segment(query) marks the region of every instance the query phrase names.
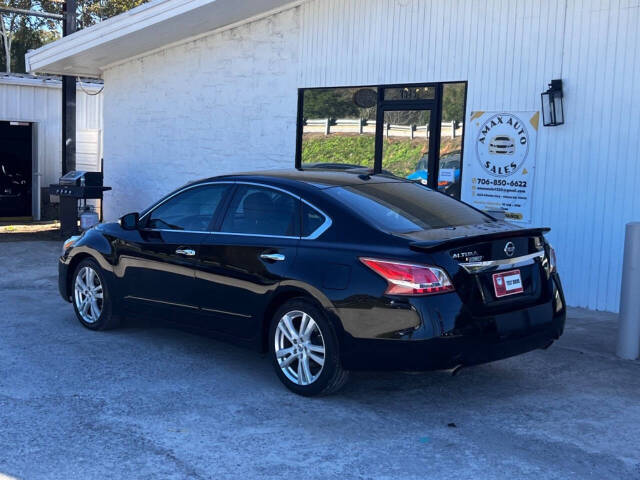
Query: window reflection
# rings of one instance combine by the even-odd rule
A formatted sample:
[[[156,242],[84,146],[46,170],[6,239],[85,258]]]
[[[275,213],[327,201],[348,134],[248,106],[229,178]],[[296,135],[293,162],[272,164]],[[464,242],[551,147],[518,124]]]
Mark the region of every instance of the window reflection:
[[[428,180],[429,125],[431,114],[431,110],[401,110],[397,111],[384,111],[384,131],[382,168],[398,176],[418,180]]]
[[[304,90],[302,152],[302,164],[307,167],[314,166],[361,166],[373,169],[374,161],[376,122],[376,103],[377,89],[371,88],[330,88]],[[360,105],[371,105],[373,99],[373,105],[364,107]]]
[[[341,168],[362,167],[373,169],[376,160],[383,170],[399,176],[426,183],[429,178],[430,168],[439,167],[437,178],[433,183],[442,192],[459,199],[462,164],[466,82],[416,86],[412,85],[387,87],[325,88],[303,90],[301,154],[300,160],[303,167]],[[379,132],[376,128],[376,114],[378,104],[384,113]],[[375,159],[376,137],[382,146],[381,158]],[[429,152],[437,150],[437,158],[429,162]],[[439,138],[431,138],[430,131],[440,132]],[[439,118],[435,117],[440,101],[442,106]],[[382,103],[378,103],[379,91]]]
[[[466,83],[450,83],[443,86],[442,107],[442,117],[439,160],[438,189],[443,192],[456,198],[460,199],[460,191],[462,156],[463,126]]]
[[[430,100],[435,99],[435,88],[432,86],[423,87],[409,86],[396,88],[384,88],[384,100],[392,101],[397,100]]]

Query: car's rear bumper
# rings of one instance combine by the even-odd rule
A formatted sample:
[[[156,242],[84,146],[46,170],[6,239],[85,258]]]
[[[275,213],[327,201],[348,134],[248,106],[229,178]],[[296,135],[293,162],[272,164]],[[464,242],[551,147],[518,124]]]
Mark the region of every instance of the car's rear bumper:
[[[461,365],[467,366],[485,363],[506,358],[547,347],[563,333],[564,316],[543,327],[523,332],[515,332],[505,336],[487,335],[472,336],[468,335],[452,336],[444,336],[428,340],[409,341],[405,340],[357,340],[353,342],[353,347],[342,356],[343,365],[346,369],[357,370],[427,370],[452,368]]]
[[[351,336],[344,342],[341,358],[345,368],[355,370],[426,370],[451,368],[461,365],[476,365],[506,358],[549,346],[563,334],[566,316],[566,309],[559,281],[556,276],[552,298],[545,302],[507,312],[475,318],[463,310],[455,311],[455,322],[458,327],[425,339],[424,328],[418,327],[411,333],[405,331],[397,338],[358,338]],[[390,310],[388,315],[393,316],[394,312]],[[446,323],[446,318],[440,319]]]

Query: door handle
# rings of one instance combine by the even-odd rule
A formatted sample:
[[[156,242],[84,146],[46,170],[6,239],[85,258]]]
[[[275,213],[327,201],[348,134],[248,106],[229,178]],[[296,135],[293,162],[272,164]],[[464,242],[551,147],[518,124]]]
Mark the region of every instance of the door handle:
[[[260,255],[260,258],[264,260],[275,261],[284,261],[286,257],[282,254],[277,253],[273,253],[267,254],[269,253],[264,253]]]
[[[174,252],[177,254],[188,256],[195,256],[195,250],[191,249],[183,249],[179,248]]]

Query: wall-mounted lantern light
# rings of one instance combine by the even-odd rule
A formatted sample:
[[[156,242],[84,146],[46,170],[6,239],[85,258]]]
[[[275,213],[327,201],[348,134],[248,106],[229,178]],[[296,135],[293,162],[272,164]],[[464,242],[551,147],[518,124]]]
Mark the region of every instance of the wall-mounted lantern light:
[[[552,80],[549,85],[549,89],[541,94],[542,103],[543,125],[546,126],[556,126],[564,124],[563,97],[562,82],[561,78],[556,80]]]

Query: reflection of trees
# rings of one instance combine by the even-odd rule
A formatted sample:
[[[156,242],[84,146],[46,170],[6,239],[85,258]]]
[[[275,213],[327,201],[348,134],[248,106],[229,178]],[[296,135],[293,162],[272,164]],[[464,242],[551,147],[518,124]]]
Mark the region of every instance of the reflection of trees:
[[[376,107],[363,109],[353,103],[353,95],[359,88],[329,88],[325,89],[312,89],[304,91],[304,102],[303,115],[305,119],[330,118],[334,119],[343,118],[358,118],[370,120],[375,120],[376,112]],[[443,85],[442,112],[442,121],[449,121],[453,120],[463,123],[464,113],[465,83],[453,83]],[[410,111],[408,112],[386,112],[385,121],[395,124],[404,125],[414,124],[423,126],[429,122],[429,111]]]
[[[445,84],[443,88],[443,94],[442,105],[443,113],[442,117],[443,121],[449,121],[454,120],[458,122],[463,122],[464,116],[465,83],[457,83],[455,84]]]
[[[430,112],[426,110],[422,111],[389,111],[385,112],[384,119],[385,123],[390,123],[393,125],[424,125],[429,124]]]
[[[347,88],[331,88],[327,89],[321,89],[305,90],[304,97],[303,117],[307,119],[330,118],[334,119],[343,118],[358,118],[370,120],[375,120],[376,114],[376,107],[366,108],[361,108],[353,103],[353,95],[359,89]]]

